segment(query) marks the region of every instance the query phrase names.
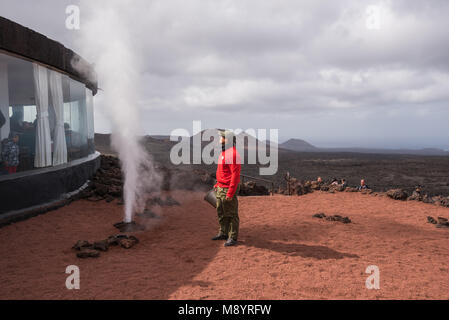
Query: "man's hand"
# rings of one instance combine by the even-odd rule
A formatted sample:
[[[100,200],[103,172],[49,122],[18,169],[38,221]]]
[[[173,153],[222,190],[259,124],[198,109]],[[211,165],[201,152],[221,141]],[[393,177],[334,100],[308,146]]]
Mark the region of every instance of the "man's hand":
[[[232,198],[227,196],[226,197],[226,201],[232,201]]]

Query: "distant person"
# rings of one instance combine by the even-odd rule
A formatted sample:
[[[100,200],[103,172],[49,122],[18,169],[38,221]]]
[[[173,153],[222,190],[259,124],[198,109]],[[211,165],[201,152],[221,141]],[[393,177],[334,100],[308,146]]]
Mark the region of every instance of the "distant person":
[[[331,186],[332,185],[336,186],[339,185],[339,182],[337,178],[333,178],[331,182]]]
[[[346,189],[347,185],[346,179],[341,179],[341,185],[344,189],[345,187]]]
[[[16,173],[19,162],[19,153],[20,151],[18,143],[19,141],[19,135],[16,133],[10,133],[9,139],[5,139],[2,148],[2,157],[4,165],[5,170],[10,174]]]
[[[222,153],[220,154],[216,174],[217,182],[214,187],[217,200],[217,206],[218,221],[220,226],[219,233],[211,240],[227,240],[224,246],[233,246],[237,244],[239,229],[238,200],[237,197],[239,187],[241,167],[240,155],[236,149],[236,140],[232,131],[219,131],[220,136],[220,143],[222,147]]]
[[[360,187],[359,185],[358,190],[362,191],[361,190],[369,189],[368,185],[366,184],[365,179],[362,179],[360,183]]]
[[[323,184],[323,180],[320,176],[317,178],[317,182],[321,184],[322,182]]]

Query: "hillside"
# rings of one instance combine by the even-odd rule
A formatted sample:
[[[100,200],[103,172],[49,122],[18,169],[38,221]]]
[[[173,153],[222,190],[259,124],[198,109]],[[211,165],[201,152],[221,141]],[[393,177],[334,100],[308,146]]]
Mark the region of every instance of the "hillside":
[[[449,152],[442,149],[434,148],[412,149],[390,149],[353,147],[343,148],[322,148],[316,147],[307,142],[303,140],[297,139],[291,139],[279,145],[281,147],[292,151],[305,152],[309,152],[340,153],[344,152],[351,153],[378,154],[386,154],[409,155],[417,155],[440,156],[449,156]]]
[[[316,152],[320,149],[303,140],[299,139],[291,139],[279,145],[283,148],[294,151],[305,152]]]
[[[313,180],[320,176],[327,181],[333,178],[346,178],[349,186],[357,186],[362,178],[366,179],[369,186],[375,191],[385,191],[396,187],[412,192],[417,185],[422,185],[424,192],[433,195],[449,195],[449,180],[448,176],[449,156],[433,156],[390,154],[353,153],[349,152],[299,152],[288,150],[281,145],[278,156],[278,172],[272,176],[259,176],[259,166],[254,164],[250,165],[246,164],[242,167],[242,174],[264,178],[274,181],[276,189],[279,185],[285,186],[284,176],[288,170],[293,177],[305,180]],[[176,142],[158,139],[147,136],[142,139],[146,149],[158,163],[168,167],[172,167],[169,155],[171,148]],[[111,147],[107,144],[110,140],[107,135],[100,135],[96,134],[96,148],[103,153],[114,153]],[[200,165],[183,165],[179,166],[188,169],[201,169],[213,174],[216,169],[215,165],[198,164]],[[208,143],[203,141],[203,146]]]

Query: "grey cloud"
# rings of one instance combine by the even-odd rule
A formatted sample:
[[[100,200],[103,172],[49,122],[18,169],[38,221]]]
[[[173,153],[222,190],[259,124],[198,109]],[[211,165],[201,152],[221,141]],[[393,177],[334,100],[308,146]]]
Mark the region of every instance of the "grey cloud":
[[[383,13],[379,30],[371,30],[366,27],[367,6],[377,3],[351,0],[335,1],[152,1],[134,0],[131,5],[119,8],[124,24],[129,26],[129,42],[134,48],[141,65],[141,102],[146,108],[145,123],[148,133],[167,133],[179,126],[190,127],[190,120],[201,120],[211,125],[225,127],[253,127],[257,124],[282,128],[285,136],[305,137],[325,143],[328,127],[316,132],[315,137],[307,134],[317,125],[332,127],[337,121],[345,129],[339,135],[342,145],[353,138],[354,133],[364,128],[353,119],[366,120],[371,117],[373,144],[381,144],[386,133],[399,135],[395,147],[408,143],[407,137],[421,147],[438,141],[440,146],[449,148],[445,137],[449,136],[449,129],[433,128],[432,123],[440,123],[442,117],[448,117],[449,81],[449,19],[449,2],[441,0],[424,2],[402,0],[377,2]],[[74,1],[43,1],[19,0],[11,1],[1,0],[2,14],[60,41],[76,50],[77,34],[63,28],[65,5]],[[415,131],[416,125],[426,129],[426,139],[419,139],[423,134]],[[97,119],[97,128],[107,130],[101,119]],[[109,2],[104,1],[105,11]],[[103,100],[98,96],[98,105]],[[388,125],[388,130],[380,129]]]

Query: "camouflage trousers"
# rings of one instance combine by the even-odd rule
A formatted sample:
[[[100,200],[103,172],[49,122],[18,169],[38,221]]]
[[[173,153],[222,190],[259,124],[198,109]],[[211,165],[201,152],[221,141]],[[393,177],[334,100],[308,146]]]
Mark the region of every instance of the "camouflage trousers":
[[[239,191],[239,187],[237,190],[231,201],[226,201],[226,195],[228,191],[228,188],[223,188],[217,187],[216,191],[218,220],[220,227],[219,234],[223,234],[237,241],[239,229],[238,203],[237,195]]]

